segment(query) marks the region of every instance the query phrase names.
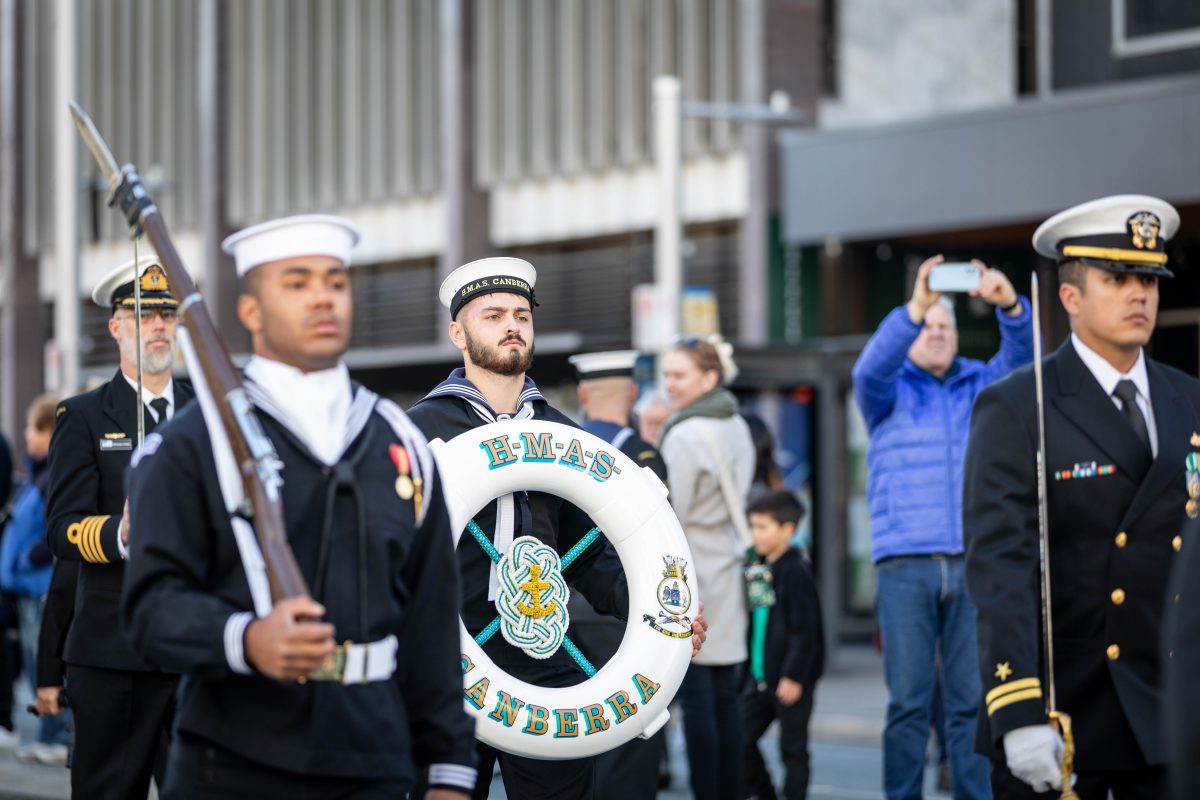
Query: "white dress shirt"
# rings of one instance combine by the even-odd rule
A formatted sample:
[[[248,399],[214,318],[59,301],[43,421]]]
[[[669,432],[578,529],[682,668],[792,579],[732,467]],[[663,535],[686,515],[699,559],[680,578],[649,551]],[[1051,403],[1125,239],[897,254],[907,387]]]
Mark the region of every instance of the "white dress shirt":
[[[342,455],[352,397],[351,383],[347,367],[341,362],[334,368],[306,373],[292,366],[255,355],[249,360],[243,372],[264,391],[284,414],[289,428],[319,460],[331,467]]]
[[[168,420],[172,418],[175,410],[175,398],[173,386],[173,378],[171,378],[161,394],[152,393],[143,383],[142,394],[142,400],[150,417],[157,423],[163,421],[158,419],[157,413],[150,404],[153,399],[165,398],[168,404],[166,414]],[[137,390],[137,382],[122,371],[122,375],[136,394]]]
[[[1152,404],[1145,360],[1144,351],[1140,351],[1136,362],[1127,374],[1121,373],[1104,358],[1086,345],[1076,334],[1072,333],[1071,341],[1080,358],[1118,409],[1122,410],[1122,401],[1113,394],[1118,382],[1124,379],[1132,381],[1137,390],[1136,401],[1145,419],[1149,435],[1152,453],[1156,458],[1158,449],[1157,432]]]

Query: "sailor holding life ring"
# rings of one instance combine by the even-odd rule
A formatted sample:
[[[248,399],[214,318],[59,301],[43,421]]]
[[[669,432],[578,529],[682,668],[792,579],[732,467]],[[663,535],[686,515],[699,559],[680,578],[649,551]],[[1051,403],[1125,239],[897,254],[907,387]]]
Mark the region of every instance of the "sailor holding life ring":
[[[479,259],[455,270],[441,285],[440,300],[450,311],[449,339],[463,354],[464,363],[409,410],[409,416],[430,441],[439,439],[453,447],[455,438],[500,421],[516,421],[531,429],[523,459],[514,457],[512,440],[520,444],[520,435],[495,437],[465,450],[490,461],[483,474],[501,476],[547,461],[546,469],[595,487],[610,476],[642,480],[626,457],[592,448],[592,438],[550,405],[527,374],[534,351],[533,313],[536,272],[531,264],[516,258]],[[524,636],[503,611],[505,591],[537,584],[539,606],[546,609],[555,589],[542,587],[559,574],[572,591],[580,592],[599,613],[624,619],[637,615],[641,631],[652,632],[639,618],[651,608],[630,608],[631,592],[621,562],[604,536],[595,537],[596,523],[575,504],[546,491],[522,491],[514,486],[474,512],[457,552],[463,590],[462,622],[475,641],[483,641],[478,655],[525,686],[564,687],[580,683],[579,662],[586,657],[563,636],[564,645],[529,654],[511,642]],[[509,797],[592,798],[594,777],[593,759],[543,760],[516,755],[477,741],[479,780],[473,797],[486,798],[494,763],[499,762]],[[521,724],[529,740],[558,724],[553,739],[576,737],[576,721],[586,739],[593,721],[608,731],[611,723],[601,717],[603,702],[596,704],[595,716],[567,716],[494,690],[487,698],[488,710],[515,732]],[[635,681],[635,687],[599,698],[620,715],[633,711],[639,690],[645,703],[651,682]],[[708,624],[697,614],[689,629],[674,634],[691,638],[693,651],[700,649]],[[517,619],[533,634],[556,635],[554,620],[534,619]],[[579,433],[553,451],[545,423]],[[447,483],[469,480],[447,470]],[[678,647],[680,640],[656,635],[655,639]],[[464,653],[464,672],[473,668],[473,658]],[[630,467],[619,477],[616,458]],[[646,597],[651,601],[656,581],[648,584]],[[503,630],[503,635],[485,636],[488,628]],[[481,702],[488,682],[484,679],[478,691]],[[547,453],[533,450],[544,441]],[[526,589],[522,602],[533,602]],[[557,607],[566,624],[567,610]]]

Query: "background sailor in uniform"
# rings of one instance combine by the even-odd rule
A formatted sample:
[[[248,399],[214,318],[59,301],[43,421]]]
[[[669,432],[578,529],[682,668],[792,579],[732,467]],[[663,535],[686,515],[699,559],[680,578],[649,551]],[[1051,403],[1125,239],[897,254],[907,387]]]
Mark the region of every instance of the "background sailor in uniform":
[[[640,466],[649,468],[666,484],[667,478],[666,466],[656,448],[641,438],[630,425],[630,412],[637,398],[638,389],[632,377],[638,351],[612,351],[576,355],[569,358],[577,373],[579,399],[585,418],[583,429],[612,444]],[[598,800],[627,800],[631,797],[653,797],[658,785],[661,765],[666,754],[666,728],[649,739],[636,738],[622,746],[597,756],[595,796]],[[626,626],[617,618],[599,615],[578,592],[570,597],[569,610],[571,624],[577,642],[595,665],[602,665],[617,652]]]
[[[351,381],[343,358],[351,333],[350,251],[359,238],[356,228],[338,217],[308,215],[267,222],[233,235],[222,246],[235,256],[244,289],[238,303],[239,319],[252,335],[254,355],[245,367],[246,391],[283,467],[282,505],[290,544],[313,597],[293,597],[270,606],[264,578],[230,523],[217,476],[209,431],[200,407],[180,416],[165,435],[148,440],[130,474],[134,529],[160,523],[158,536],[135,537],[122,609],[134,646],[150,660],[184,673],[165,798],[305,797],[404,798],[417,767],[428,767],[433,788],[425,798],[462,798],[475,783],[470,722],[462,707],[456,612],[460,593],[441,488],[424,440],[398,408]]]
[[[549,405],[527,373],[534,353],[533,305],[536,273],[532,265],[514,257],[479,259],[455,270],[442,284],[438,297],[450,312],[449,339],[463,353],[464,367],[455,370],[410,410],[409,415],[427,437],[447,441],[464,432],[501,419],[533,419],[573,425],[567,417]],[[560,555],[567,553],[593,526],[579,509],[555,496],[533,491],[503,496],[473,517],[500,553],[507,553],[513,540],[529,534],[556,548]],[[477,742],[480,780],[473,797],[486,798],[493,765],[499,760],[508,796],[525,800],[593,798],[593,759],[545,761],[511,755]],[[623,571],[613,549],[602,536],[563,572],[568,584],[586,598],[597,612],[626,619],[628,595]],[[469,632],[479,632],[495,615],[493,602],[498,582],[489,557],[467,536],[457,550],[463,585],[463,621]],[[497,666],[521,680],[545,686],[565,686],[579,683],[584,677],[564,650],[537,662],[496,635],[483,648]],[[706,623],[699,616],[694,627],[693,648],[700,647]]]
[[[136,443],[139,408],[148,432],[168,420],[193,397],[190,385],[172,380],[176,333],[176,300],[171,296],[165,274],[153,256],[115,268],[92,291],[93,302],[113,311],[107,328],[119,347],[120,367],[113,379],[92,391],[60,403],[49,453],[48,538],[52,553],[60,560],[80,562],[73,618],[66,635],[63,654],[74,713],[74,733],[71,774],[73,796],[81,798],[145,797],[152,772],[161,787],[166,743],[170,730],[177,676],[160,671],[134,653],[123,634],[117,613],[129,537],[123,479]],[[136,389],[136,328],[133,275],[141,281],[143,394],[140,403]],[[149,521],[141,535],[155,535],[156,525]]]
[[[1145,357],[1143,350],[1154,331],[1161,279],[1171,276],[1164,247],[1180,223],[1175,209],[1158,198],[1126,194],[1099,199],[1064,211],[1043,223],[1033,237],[1038,253],[1059,260],[1059,297],[1071,320],[1072,337],[1043,361],[1049,544],[1057,705],[1074,719],[1078,792],[1083,799],[1163,797],[1166,752],[1161,729],[1162,666],[1159,631],[1169,571],[1184,544],[1181,534],[1193,480],[1185,465],[1200,427],[1200,381]],[[968,586],[979,613],[980,660],[985,694],[979,742],[992,756],[995,797],[1032,796],[1031,788],[1058,787],[1061,738],[1045,723],[1035,461],[1037,433],[1033,369],[1025,368],[983,392],[974,408],[963,492]]]

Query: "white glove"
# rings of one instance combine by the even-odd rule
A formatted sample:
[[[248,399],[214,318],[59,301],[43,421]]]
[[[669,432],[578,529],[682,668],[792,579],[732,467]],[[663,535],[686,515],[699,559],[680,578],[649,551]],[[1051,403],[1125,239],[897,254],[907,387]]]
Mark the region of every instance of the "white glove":
[[[1039,724],[1016,729],[1004,734],[1003,742],[1008,768],[1013,775],[1028,784],[1037,792],[1061,789],[1061,763],[1064,747],[1061,735],[1047,724]]]

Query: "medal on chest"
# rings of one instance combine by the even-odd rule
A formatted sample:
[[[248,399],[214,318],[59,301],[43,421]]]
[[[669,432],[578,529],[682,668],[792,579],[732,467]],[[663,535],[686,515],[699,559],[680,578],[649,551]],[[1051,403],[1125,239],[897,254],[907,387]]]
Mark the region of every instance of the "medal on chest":
[[[413,474],[411,460],[405,448],[398,444],[390,444],[389,449],[389,454],[396,468],[397,474],[394,485],[395,490],[399,498],[405,501],[412,500],[414,504],[414,512],[419,520],[422,497],[422,478]]]
[[[1196,519],[1200,514],[1200,453],[1193,451],[1187,455],[1185,463],[1186,485],[1188,497],[1185,506],[1185,511],[1189,519]],[[1190,441],[1193,446],[1200,446],[1200,436],[1194,433]]]

